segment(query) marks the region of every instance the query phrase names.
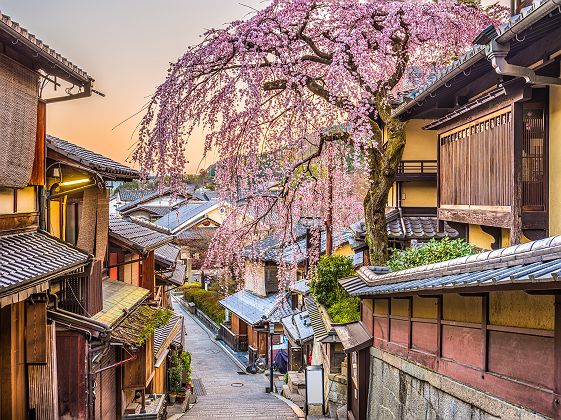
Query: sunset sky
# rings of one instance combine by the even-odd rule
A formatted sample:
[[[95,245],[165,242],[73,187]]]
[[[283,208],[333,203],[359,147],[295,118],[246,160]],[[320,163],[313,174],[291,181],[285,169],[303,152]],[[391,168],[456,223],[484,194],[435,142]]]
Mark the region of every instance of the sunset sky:
[[[105,98],[94,95],[89,98],[48,105],[48,133],[75,143],[122,162],[126,162],[136,138],[134,130],[140,119],[140,114],[116,128],[113,128],[140,110],[157,85],[164,80],[169,63],[176,60],[189,46],[198,43],[205,29],[222,26],[227,22],[244,17],[251,12],[251,7],[258,8],[267,2],[260,0],[196,0],[97,0],[93,1],[61,0],[0,0],[0,11],[8,15],[57,51],[90,74],[95,80],[94,88],[106,94]],[[215,156],[210,156],[202,162],[202,133],[189,140],[188,153],[189,164],[187,170],[193,172],[214,162]]]
[[[241,18],[252,11],[248,6],[258,7],[263,3],[259,0],[244,0],[240,3],[233,0],[97,0],[93,1],[59,0],[0,0],[0,10],[92,76],[95,80],[94,88],[106,94],[105,98],[95,95],[89,98],[48,105],[48,133],[67,140],[125,163],[136,137],[133,133],[141,115],[114,129],[115,126],[140,110],[157,85],[164,80],[169,63],[176,60],[190,45],[200,42],[199,34],[212,27],[220,27],[229,21]],[[187,171],[194,172],[199,167],[204,168],[214,161],[214,156],[201,163],[202,153],[202,135],[189,140],[188,157],[190,163]]]

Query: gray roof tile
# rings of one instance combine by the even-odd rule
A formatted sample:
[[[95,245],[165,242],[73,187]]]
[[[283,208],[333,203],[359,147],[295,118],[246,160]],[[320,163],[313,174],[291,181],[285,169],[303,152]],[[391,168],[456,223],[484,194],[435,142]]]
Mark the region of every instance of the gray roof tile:
[[[414,268],[385,274],[378,274],[370,267],[363,267],[358,270],[359,276],[339,281],[351,295],[369,295],[399,293],[423,290],[439,290],[462,287],[477,286],[492,286],[504,284],[515,284],[558,281],[561,277],[561,244],[554,237],[544,240],[536,241],[499,250],[485,252],[478,254]]]
[[[161,233],[135,223],[125,218],[121,218],[117,216],[111,215],[109,221],[109,229],[110,237],[113,237],[124,242],[133,248],[141,252],[152,250],[169,243],[173,240],[172,236]]]
[[[9,293],[9,290],[49,277],[76,269],[88,262],[89,255],[47,234],[39,232],[27,232],[10,235],[0,236],[0,293]]]
[[[277,293],[271,294],[265,297],[259,296],[247,290],[242,290],[225,298],[219,302],[224,307],[237,315],[243,320],[251,325],[255,325],[265,321],[271,321],[278,322],[282,318],[292,313],[292,311],[286,299],[286,294],[281,296]]]
[[[112,177],[131,179],[138,178],[140,173],[134,169],[119,163],[102,155],[81,147],[62,139],[50,135],[46,135],[47,147],[75,161],[85,167],[105,175]]]

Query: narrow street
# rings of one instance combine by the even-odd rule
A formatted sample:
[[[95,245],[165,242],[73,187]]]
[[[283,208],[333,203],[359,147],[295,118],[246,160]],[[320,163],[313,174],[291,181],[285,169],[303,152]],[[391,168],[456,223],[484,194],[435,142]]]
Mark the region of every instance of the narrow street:
[[[192,378],[201,382],[206,395],[199,396],[196,404],[180,418],[183,419],[264,419],[294,419],[298,418],[289,406],[275,396],[265,393],[265,388],[268,384],[267,379],[262,375],[239,374],[240,369],[224,352],[214,341],[205,330],[196,323],[182,306],[174,301],[174,309],[185,317],[186,341],[186,349],[192,353]]]

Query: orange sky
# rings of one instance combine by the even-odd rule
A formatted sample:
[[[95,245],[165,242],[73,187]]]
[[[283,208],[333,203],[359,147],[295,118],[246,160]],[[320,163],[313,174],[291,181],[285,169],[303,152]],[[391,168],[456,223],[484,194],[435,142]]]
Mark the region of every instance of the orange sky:
[[[204,30],[244,17],[251,9],[233,0],[0,0],[0,10],[92,76],[95,80],[94,88],[106,94],[105,98],[97,96],[48,105],[48,133],[67,140],[122,162],[126,161],[136,137],[132,132],[140,119],[140,115],[115,129],[118,124],[141,109],[156,86],[164,80],[169,63],[176,60],[190,45],[198,43]],[[188,148],[189,172],[197,171],[202,155],[202,135],[190,139]],[[259,7],[261,0],[242,0],[245,5]],[[214,158],[210,157],[199,166],[204,167],[213,162]]]
[[[164,80],[169,62],[174,61],[191,45],[198,43],[204,30],[213,27],[219,27],[227,22],[241,18],[251,11],[250,7],[258,8],[266,1],[261,0],[125,0],[0,0],[0,11],[8,15],[57,51],[89,73],[96,80],[94,88],[106,94],[105,98],[94,95],[89,98],[48,105],[48,133],[75,143],[122,162],[126,162],[136,138],[133,132],[140,119],[140,115],[115,128],[120,123],[140,110],[157,85]],[[202,133],[190,139],[188,145],[189,173],[205,167],[214,161],[214,155],[202,162]]]

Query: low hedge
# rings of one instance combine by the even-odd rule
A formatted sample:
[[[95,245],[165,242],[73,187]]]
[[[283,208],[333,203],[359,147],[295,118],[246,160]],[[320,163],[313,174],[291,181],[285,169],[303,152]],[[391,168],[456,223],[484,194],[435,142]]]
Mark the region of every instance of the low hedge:
[[[197,307],[200,310],[218,324],[221,324],[225,318],[225,309],[218,302],[222,299],[222,295],[219,292],[202,289],[198,283],[196,284],[187,284],[183,287],[184,295],[184,299],[188,302],[193,302]]]

